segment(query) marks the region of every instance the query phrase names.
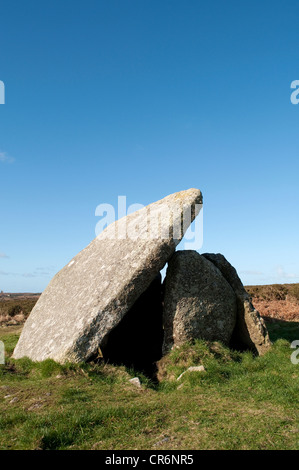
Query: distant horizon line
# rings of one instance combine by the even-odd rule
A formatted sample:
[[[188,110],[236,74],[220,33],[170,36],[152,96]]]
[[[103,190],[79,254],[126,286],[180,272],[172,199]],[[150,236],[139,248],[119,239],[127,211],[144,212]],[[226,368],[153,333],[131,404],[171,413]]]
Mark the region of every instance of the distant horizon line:
[[[299,284],[299,280],[298,282],[279,283],[275,283],[257,284],[248,284],[244,285],[245,289],[246,287],[265,286],[284,285],[292,285]],[[4,291],[0,293],[0,297],[7,295],[40,295],[44,292],[4,292]]]

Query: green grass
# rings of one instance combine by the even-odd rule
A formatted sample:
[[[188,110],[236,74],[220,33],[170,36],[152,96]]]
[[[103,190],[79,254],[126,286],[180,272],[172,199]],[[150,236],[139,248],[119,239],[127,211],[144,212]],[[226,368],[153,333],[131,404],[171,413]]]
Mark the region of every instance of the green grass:
[[[295,340],[299,340],[299,322],[289,322],[281,320],[273,320],[269,319],[267,323],[267,327],[272,341],[275,341],[279,339],[285,339],[291,342]]]
[[[14,327],[0,328],[0,339],[5,343],[7,355],[5,366],[0,366],[0,449],[151,449],[156,451],[166,449],[299,449],[298,438],[299,424],[298,413],[299,365],[293,365],[290,360],[291,350],[289,340],[298,339],[298,323],[275,322],[269,324],[271,338],[275,341],[272,350],[262,357],[254,357],[250,352],[242,353],[231,351],[219,343],[208,343],[201,341],[185,345],[171,353],[160,365],[161,381],[157,386],[136,371],[105,364],[58,364],[51,360],[35,363],[27,359],[13,361],[10,357],[21,329]],[[191,365],[204,364],[205,372],[186,373],[179,382],[175,378]],[[129,379],[137,375],[141,378],[142,388],[138,389],[129,383]]]

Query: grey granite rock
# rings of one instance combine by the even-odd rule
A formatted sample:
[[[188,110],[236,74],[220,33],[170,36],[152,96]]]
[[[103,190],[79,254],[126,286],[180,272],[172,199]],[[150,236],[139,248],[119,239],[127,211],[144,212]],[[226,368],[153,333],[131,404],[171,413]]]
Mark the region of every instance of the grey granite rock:
[[[38,361],[51,358],[59,362],[79,362],[88,360],[97,350],[111,330],[116,326],[138,298],[147,288],[174,252],[177,244],[200,209],[202,202],[201,192],[196,189],[189,189],[169,196],[111,224],[83,250],[72,259],[61,271],[57,273],[43,293],[26,322],[20,338],[14,352],[14,358],[28,357],[33,360]]]
[[[163,315],[164,333],[163,353],[166,354],[173,347],[195,339],[220,340],[228,345],[236,322],[236,297],[232,289],[220,272],[214,265],[195,251],[176,251],[169,262],[165,282],[164,309]]]
[[[246,291],[235,269],[226,259],[222,254],[209,254],[211,253],[202,255],[208,260],[212,262],[221,272],[236,294],[238,307],[237,312],[237,318],[236,327],[233,336],[234,343],[239,347],[246,347],[254,350],[260,354],[260,355],[268,351],[271,346],[268,332],[264,321],[257,310],[252,305],[250,296]]]
[[[130,383],[138,388],[139,388],[143,387],[141,385],[140,379],[137,377],[135,377],[129,380]]]

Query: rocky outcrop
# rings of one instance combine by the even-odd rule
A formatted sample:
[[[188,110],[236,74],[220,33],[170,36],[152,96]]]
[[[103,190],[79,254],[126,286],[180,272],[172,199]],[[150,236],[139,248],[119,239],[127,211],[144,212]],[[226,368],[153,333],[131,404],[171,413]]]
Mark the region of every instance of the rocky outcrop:
[[[163,353],[165,354],[173,347],[198,338],[211,341],[219,340],[226,344],[230,341],[235,326],[237,308],[236,297],[231,287],[214,264],[196,252],[196,251],[176,251],[169,262],[165,282],[164,310],[163,314],[164,334]]]
[[[199,211],[202,200],[201,192],[195,188],[169,196],[111,224],[93,241],[67,264],[52,280],[41,296],[25,324],[23,331],[14,352],[14,358],[28,357],[33,360],[38,361],[50,358],[60,362],[70,361],[79,362],[88,360],[105,341],[110,332],[115,328],[141,295],[149,286],[171,256],[186,230]]]
[[[271,344],[266,326],[258,311],[252,305],[250,296],[246,291],[235,269],[226,259],[222,254],[206,254],[202,255],[216,266],[230,285],[235,293],[237,300],[237,321],[232,340],[233,345],[238,348],[249,348],[258,352],[258,354],[262,354],[269,350]]]
[[[154,363],[173,347],[198,338],[210,341],[219,341],[238,349],[249,348],[262,354],[268,350],[271,343],[263,320],[255,309],[235,270],[222,254],[200,254],[194,251],[174,251],[177,245],[201,208],[202,196],[199,190],[191,189],[169,196],[111,224],[55,276],[41,296],[26,322],[13,356],[17,359],[26,356],[35,361],[51,358],[59,362],[77,362],[86,361],[102,355],[106,361],[131,366],[152,375]],[[160,271],[167,262],[168,266],[164,287],[164,296],[162,300]]]

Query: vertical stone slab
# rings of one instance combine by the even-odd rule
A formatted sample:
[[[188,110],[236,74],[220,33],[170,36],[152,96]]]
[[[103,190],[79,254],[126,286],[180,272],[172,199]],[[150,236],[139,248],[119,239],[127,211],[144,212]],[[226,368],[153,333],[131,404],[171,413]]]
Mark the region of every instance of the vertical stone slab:
[[[173,347],[195,339],[202,339],[210,341],[218,340],[228,344],[235,326],[237,305],[235,295],[232,289],[220,272],[212,263],[195,251],[187,250],[176,252],[169,261],[165,282],[164,309],[163,315],[164,333],[163,354],[167,353]]]
[[[252,305],[250,296],[246,291],[235,269],[226,259],[222,254],[210,254],[207,253],[202,255],[217,267],[221,272],[224,277],[231,286],[236,295],[238,308],[237,313],[237,321],[233,339],[237,344],[254,350],[261,355],[268,351],[271,346],[269,335],[264,321],[257,310]]]

